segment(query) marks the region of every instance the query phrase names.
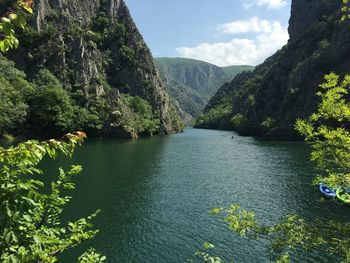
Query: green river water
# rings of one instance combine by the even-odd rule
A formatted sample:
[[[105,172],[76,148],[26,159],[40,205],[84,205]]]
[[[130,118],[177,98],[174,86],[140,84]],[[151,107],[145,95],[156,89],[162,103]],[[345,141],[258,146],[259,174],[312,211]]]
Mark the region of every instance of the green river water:
[[[73,194],[73,200],[66,209],[65,216],[72,220],[84,216],[98,209],[102,210],[94,225],[101,230],[95,239],[66,255],[60,262],[74,262],[79,253],[85,248],[93,246],[107,256],[109,262],[185,262],[206,240],[216,245],[215,252],[223,256],[226,260],[233,259],[237,262],[273,262],[266,241],[250,241],[233,234],[219,219],[208,215],[212,207],[226,207],[233,203],[240,203],[245,208],[255,211],[258,219],[265,223],[275,222],[283,216],[297,213],[307,220],[326,219],[349,220],[350,209],[327,200],[322,199],[316,187],[310,186],[314,172],[313,167],[309,160],[310,151],[307,145],[300,143],[260,141],[252,138],[241,137],[231,132],[211,130],[199,130],[187,128],[184,133],[136,140],[89,140],[78,149],[71,160],[60,159],[59,163],[65,167],[71,164],[83,164],[84,172],[76,178],[77,188]],[[331,256],[324,257],[322,250],[307,256],[300,252],[296,254],[297,262],[338,262]],[[57,163],[45,161],[44,166],[46,171],[55,172]]]

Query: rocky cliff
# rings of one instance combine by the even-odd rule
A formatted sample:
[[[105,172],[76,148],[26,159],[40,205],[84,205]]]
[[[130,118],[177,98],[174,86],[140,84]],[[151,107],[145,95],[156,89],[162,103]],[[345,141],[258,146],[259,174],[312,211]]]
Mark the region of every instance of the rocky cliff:
[[[296,41],[306,33],[315,23],[319,23],[323,18],[328,16],[332,14],[336,10],[340,8],[341,1],[333,0],[328,0],[324,1],[318,0],[299,0],[295,1],[292,1],[291,12],[291,18],[290,18],[288,31],[290,36],[290,41]]]
[[[290,37],[288,44],[258,67],[251,73],[238,75],[231,83],[223,86],[210,101],[205,110],[205,114],[197,120],[197,127],[212,128],[233,129],[244,135],[264,136],[270,139],[298,139],[294,131],[294,123],[297,118],[304,118],[314,111],[318,101],[316,94],[319,84],[323,82],[323,75],[333,71],[341,75],[347,73],[350,65],[350,25],[348,21],[340,23],[341,11],[341,1],[325,1],[293,0],[289,29]]]
[[[104,111],[103,116],[97,116],[101,119],[98,129],[93,128],[92,133],[105,136],[120,136],[135,137],[139,133],[148,132],[137,128],[135,124],[128,123],[126,116],[137,111],[132,103],[126,103],[125,95],[140,98],[151,105],[153,115],[151,119],[157,119],[159,128],[154,133],[168,134],[180,130],[180,124],[176,110],[167,94],[149,50],[131,17],[128,9],[123,0],[39,0],[35,2],[35,16],[29,18],[30,26],[19,36],[21,44],[20,49],[9,54],[9,58],[15,61],[16,65],[28,75],[30,79],[35,79],[36,74],[42,69],[48,69],[57,77],[77,104],[88,111]]]

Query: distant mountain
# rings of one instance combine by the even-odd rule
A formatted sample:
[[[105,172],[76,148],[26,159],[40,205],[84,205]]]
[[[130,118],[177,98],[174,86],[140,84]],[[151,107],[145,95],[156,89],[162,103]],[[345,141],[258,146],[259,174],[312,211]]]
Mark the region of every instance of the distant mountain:
[[[222,68],[206,62],[191,59],[179,58],[156,58],[155,60],[160,72],[163,81],[168,90],[168,92],[180,109],[180,115],[187,122],[194,118],[198,117],[203,111],[209,100],[224,83],[231,80],[239,73],[245,70],[250,70],[255,67],[249,66],[232,66]]]

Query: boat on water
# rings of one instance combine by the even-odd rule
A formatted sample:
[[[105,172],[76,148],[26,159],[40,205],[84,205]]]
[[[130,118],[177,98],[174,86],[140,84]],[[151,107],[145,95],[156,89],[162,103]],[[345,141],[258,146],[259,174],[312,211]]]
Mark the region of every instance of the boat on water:
[[[343,189],[337,189],[336,192],[336,196],[338,200],[345,204],[349,204],[350,206],[350,194],[347,190]]]
[[[334,198],[336,197],[336,193],[335,190],[334,190],[328,186],[324,185],[325,184],[320,184],[319,189],[322,195],[326,196],[328,198]]]

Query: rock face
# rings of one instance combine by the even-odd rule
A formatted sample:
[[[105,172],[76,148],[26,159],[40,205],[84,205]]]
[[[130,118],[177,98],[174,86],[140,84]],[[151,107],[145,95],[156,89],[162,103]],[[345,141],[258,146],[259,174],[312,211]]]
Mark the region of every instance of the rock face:
[[[159,133],[167,134],[180,131],[180,124],[178,115],[165,89],[153,60],[151,53],[132,19],[128,9],[123,0],[37,0],[35,4],[35,17],[31,22],[31,27],[24,34],[21,40],[21,49],[9,55],[14,60],[19,68],[25,71],[29,77],[33,76],[42,68],[47,68],[56,75],[68,90],[72,92],[77,102],[84,104],[84,100],[93,97],[105,97],[108,102],[118,100],[119,94],[128,94],[132,96],[138,96],[152,104],[153,111],[158,114],[160,123]],[[127,131],[123,127],[118,128]]]
[[[329,1],[311,0],[298,0],[292,1],[291,12],[291,17],[289,23],[289,27],[288,29],[291,41],[296,41],[305,34],[308,29],[312,27],[312,25],[321,21],[323,16],[327,16],[331,15],[334,11],[339,9],[341,5],[341,1],[327,0]]]
[[[197,127],[210,128],[233,129],[244,135],[264,136],[270,139],[300,139],[294,132],[294,123],[297,118],[304,118],[308,116],[314,111],[319,100],[316,94],[318,87],[323,81],[323,76],[333,71],[341,75],[347,74],[350,63],[350,21],[340,22],[341,12],[341,1],[293,0],[289,29],[290,37],[288,44],[258,67],[251,73],[238,75],[231,83],[223,86],[210,101],[205,110],[205,114],[197,120]]]

